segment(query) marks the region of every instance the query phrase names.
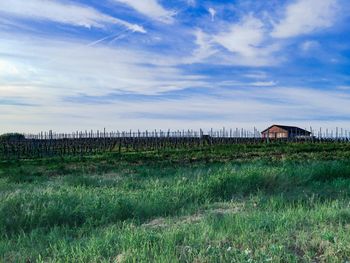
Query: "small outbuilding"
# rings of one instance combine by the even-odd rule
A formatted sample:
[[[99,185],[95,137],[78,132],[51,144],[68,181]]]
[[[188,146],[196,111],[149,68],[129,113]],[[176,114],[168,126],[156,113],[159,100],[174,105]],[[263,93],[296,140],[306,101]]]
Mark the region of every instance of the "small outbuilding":
[[[273,125],[263,131],[262,132],[262,138],[278,139],[299,138],[308,138],[312,136],[312,133],[304,129],[298,127],[281,125]]]

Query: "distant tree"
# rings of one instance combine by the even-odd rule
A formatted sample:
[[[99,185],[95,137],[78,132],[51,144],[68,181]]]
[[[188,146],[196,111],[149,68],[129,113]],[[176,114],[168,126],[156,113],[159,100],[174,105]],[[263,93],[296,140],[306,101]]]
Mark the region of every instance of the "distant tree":
[[[25,140],[25,136],[23,134],[17,133],[8,133],[0,135],[0,141],[12,141]]]

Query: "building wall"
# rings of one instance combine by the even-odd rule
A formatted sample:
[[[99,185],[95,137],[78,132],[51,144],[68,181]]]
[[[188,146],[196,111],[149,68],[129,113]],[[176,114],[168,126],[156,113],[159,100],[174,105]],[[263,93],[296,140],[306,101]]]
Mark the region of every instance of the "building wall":
[[[263,133],[263,138],[267,138],[269,135],[269,138],[288,138],[288,131],[285,130],[279,127],[275,126],[273,126],[268,130]]]

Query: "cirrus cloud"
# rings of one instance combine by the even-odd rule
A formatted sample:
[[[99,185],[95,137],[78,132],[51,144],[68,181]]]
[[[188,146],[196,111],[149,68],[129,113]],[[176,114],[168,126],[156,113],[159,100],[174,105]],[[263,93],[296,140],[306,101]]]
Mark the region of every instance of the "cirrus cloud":
[[[113,1],[118,2],[129,6],[137,11],[142,14],[152,19],[160,21],[166,23],[172,23],[173,21],[173,15],[175,15],[175,11],[169,11],[159,4],[157,0],[115,0]]]
[[[294,3],[288,6],[287,6],[284,18],[279,21],[275,26],[273,32],[270,34],[274,37],[279,38],[288,38],[310,33],[324,28],[328,28],[332,26],[336,18],[337,11],[339,7],[337,0],[299,0]]]
[[[145,30],[140,26],[128,22],[102,13],[91,7],[70,3],[62,3],[55,0],[28,0],[24,1],[20,0],[13,0],[9,1],[0,1],[0,14],[22,18],[38,20],[44,20],[76,26],[91,28],[91,27],[104,28],[106,24],[117,24],[125,27],[132,31],[145,33]]]

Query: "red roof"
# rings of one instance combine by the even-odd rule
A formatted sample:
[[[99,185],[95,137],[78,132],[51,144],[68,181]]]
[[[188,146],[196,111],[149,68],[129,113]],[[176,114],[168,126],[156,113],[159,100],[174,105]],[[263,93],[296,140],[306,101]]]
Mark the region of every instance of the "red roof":
[[[300,133],[305,133],[310,134],[312,133],[304,129],[294,126],[277,125],[273,125],[263,131],[261,132],[263,133],[267,131],[273,127],[275,127],[275,126],[280,128],[289,132]]]

